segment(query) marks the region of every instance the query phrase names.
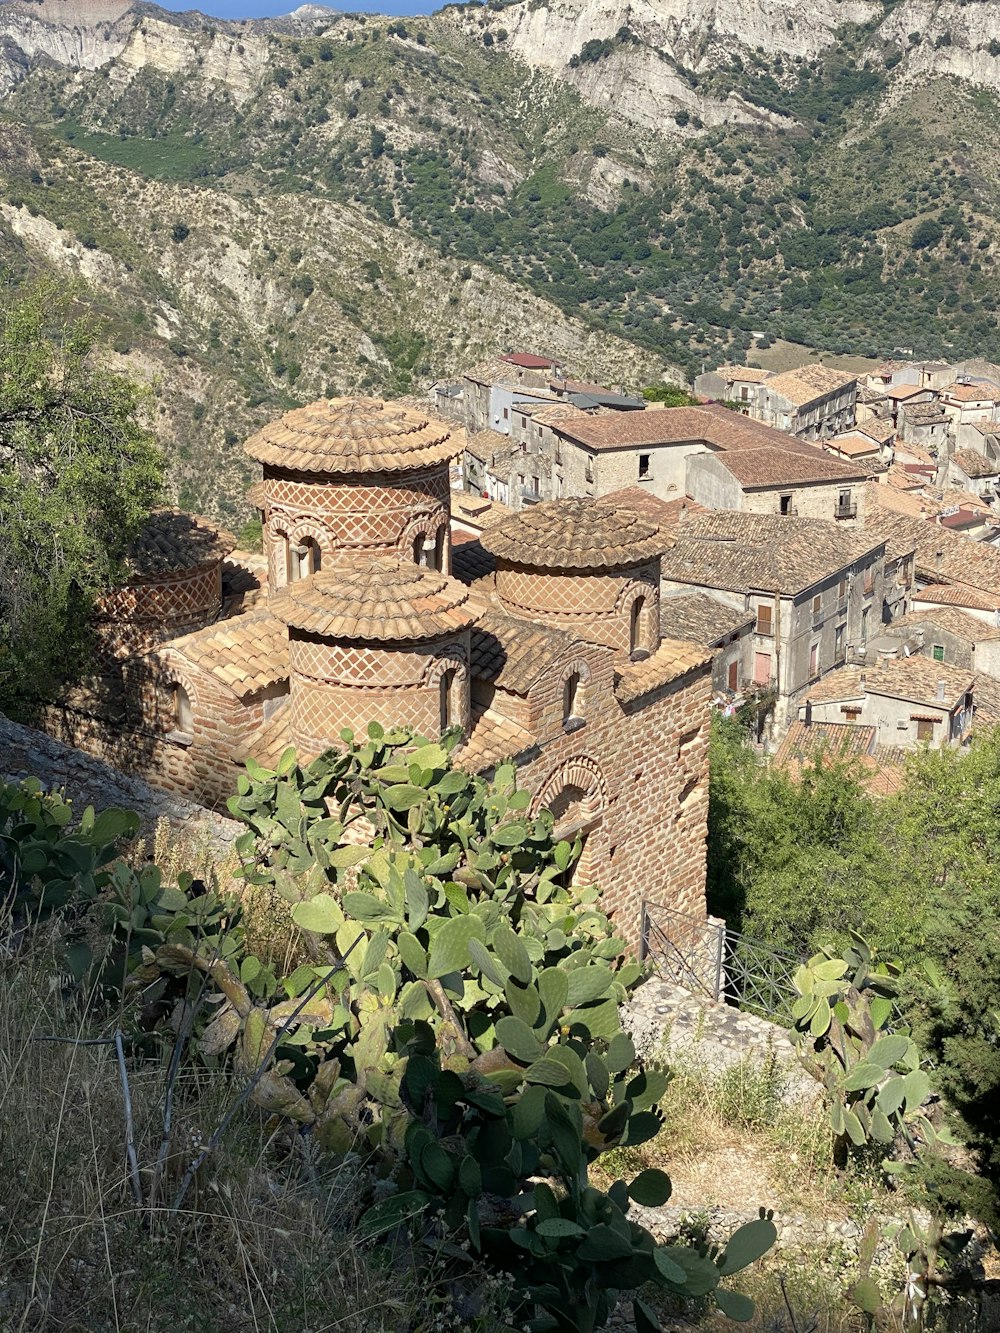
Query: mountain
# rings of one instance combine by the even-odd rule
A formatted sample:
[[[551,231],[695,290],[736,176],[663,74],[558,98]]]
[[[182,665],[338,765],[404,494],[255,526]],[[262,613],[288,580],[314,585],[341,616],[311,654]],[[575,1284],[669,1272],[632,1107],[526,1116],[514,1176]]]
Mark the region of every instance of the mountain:
[[[632,385],[689,373],[722,356],[743,358],[756,331],[837,353],[1000,356],[997,310],[1000,30],[990,0],[767,0],[526,0],[450,6],[431,18],[396,20],[306,6],[279,20],[226,22],[107,0],[18,0],[0,5],[0,262],[19,279],[34,271],[81,278],[109,318],[115,355],[159,379],[159,419],[180,500],[231,520],[242,515],[246,472],[237,441],[265,416],[322,391],[408,392],[489,352],[516,345],[560,352],[582,375]]]

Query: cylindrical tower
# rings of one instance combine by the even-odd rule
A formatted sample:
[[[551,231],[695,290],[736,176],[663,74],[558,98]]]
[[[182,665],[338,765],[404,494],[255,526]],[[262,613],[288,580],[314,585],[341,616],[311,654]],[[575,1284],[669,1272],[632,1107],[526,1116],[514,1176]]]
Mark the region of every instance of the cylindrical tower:
[[[487,529],[480,541],[496,560],[496,595],[509,612],[578,634],[585,639],[627,652],[636,660],[655,652],[660,643],[659,614],[660,555],[671,539],[654,524],[630,510],[584,497],[546,501],[524,510]]]
[[[366,398],[338,398],[319,401],[287,413],[246,441],[245,451],[263,464],[263,484],[253,488],[254,502],[261,510],[271,589],[278,588],[315,572],[340,552],[388,553],[433,569],[450,571],[450,503],[449,464],[461,447],[449,426],[409,401],[405,404]]]
[[[271,596],[268,608],[289,627],[290,724],[293,743],[304,752],[318,753],[337,743],[343,727],[362,733],[370,721],[411,727],[424,736],[437,736],[455,724],[468,730],[471,712],[469,674],[470,629],[476,615],[467,608],[468,589],[448,576],[397,557],[356,555],[339,557],[307,580],[296,582]]]
[[[127,581],[101,595],[96,608],[99,646],[102,657],[119,660],[145,651],[160,642],[202,627],[217,618],[221,610],[223,560],[236,547],[235,537],[210,521],[178,510],[165,508],[153,511],[126,552]]]

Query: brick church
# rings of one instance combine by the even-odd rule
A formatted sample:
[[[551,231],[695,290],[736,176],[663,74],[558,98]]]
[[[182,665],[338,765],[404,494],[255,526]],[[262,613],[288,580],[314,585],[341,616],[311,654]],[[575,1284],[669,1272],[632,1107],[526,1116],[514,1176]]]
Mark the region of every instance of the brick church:
[[[291,411],[253,436],[244,447],[264,470],[250,494],[262,516],[265,561],[232,554],[233,540],[205,520],[167,510],[154,514],[131,554],[132,576],[101,605],[105,675],[48,712],[47,726],[80,747],[209,806],[223,806],[248,755],[267,766],[291,743],[306,759],[337,743],[342,728],[363,732],[370,721],[411,726],[430,737],[456,725],[465,733],[456,761],[486,775],[504,758],[514,758],[537,807],[553,810],[559,832],[584,838],[580,876],[596,883],[628,934],[637,932],[640,901],[649,898],[703,916],[711,657],[693,644],[663,638],[660,629],[660,555],[672,539],[635,511],[584,498],[547,501],[504,518],[475,540],[452,546],[450,464],[463,445],[451,428],[415,404],[334,398]]]

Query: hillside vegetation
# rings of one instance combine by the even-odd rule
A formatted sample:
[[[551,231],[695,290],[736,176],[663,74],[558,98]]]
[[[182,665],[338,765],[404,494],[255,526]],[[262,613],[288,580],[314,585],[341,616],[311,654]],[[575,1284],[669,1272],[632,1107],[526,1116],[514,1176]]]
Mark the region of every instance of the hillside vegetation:
[[[111,316],[114,346],[161,382],[160,431],[172,445],[174,486],[183,501],[233,520],[249,475],[235,443],[260,418],[324,390],[411,391],[491,350],[526,344],[561,352],[580,373],[633,386],[748,352],[752,331],[835,352],[879,356],[905,346],[918,355],[1000,357],[996,289],[1000,63],[980,31],[984,5],[853,4],[812,15],[809,6],[783,7],[742,37],[707,8],[679,29],[650,9],[616,25],[596,9],[519,0],[515,4],[448,8],[434,17],[391,21],[364,15],[309,15],[288,25],[227,24],[165,14],[148,5],[97,31],[93,69],[55,43],[59,29],[32,19],[32,42],[54,52],[11,69],[0,124],[0,259],[16,278],[37,267],[80,276]],[[30,6],[9,5],[1,22],[20,41]]]

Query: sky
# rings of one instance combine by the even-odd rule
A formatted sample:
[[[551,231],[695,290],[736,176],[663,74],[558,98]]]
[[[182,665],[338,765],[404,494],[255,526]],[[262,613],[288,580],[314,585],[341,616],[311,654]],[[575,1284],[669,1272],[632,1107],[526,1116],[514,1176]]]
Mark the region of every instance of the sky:
[[[195,0],[156,0],[163,8],[175,11],[195,9],[211,17],[234,19],[267,17],[289,13],[299,6],[302,0],[204,0],[200,3]],[[350,12],[369,11],[396,15],[427,14],[440,7],[442,0],[431,3],[423,0],[344,0],[342,5],[329,4],[329,8],[342,8]]]

